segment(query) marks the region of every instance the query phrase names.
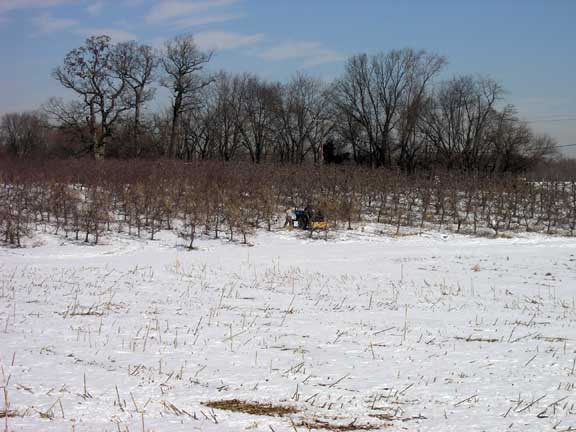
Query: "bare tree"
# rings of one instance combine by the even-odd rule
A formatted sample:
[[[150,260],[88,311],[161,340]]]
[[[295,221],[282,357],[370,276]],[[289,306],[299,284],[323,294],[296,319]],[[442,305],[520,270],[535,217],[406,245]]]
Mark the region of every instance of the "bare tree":
[[[533,168],[536,164],[545,160],[553,160],[559,156],[557,141],[549,136],[544,134],[538,134],[532,136],[531,140],[520,150],[521,154],[528,162],[528,168]]]
[[[490,79],[472,76],[457,77],[436,85],[435,80],[447,61],[437,54],[405,48],[372,55],[358,54],[350,58],[341,77],[329,86],[318,80],[299,73],[286,83],[267,81],[253,74],[236,75],[223,72],[212,76],[205,71],[213,52],[202,52],[189,33],[167,41],[159,56],[147,45],[130,42],[113,45],[107,36],[90,37],[82,47],[71,51],[53,75],[79,97],[71,103],[52,98],[45,108],[60,131],[59,141],[68,143],[54,147],[59,156],[80,155],[82,145],[96,158],[153,157],[230,160],[249,158],[255,163],[268,160],[301,164],[306,161],[340,163],[352,158],[355,163],[388,168],[398,168],[407,173],[433,168],[490,172],[516,172],[529,169],[554,154],[554,142],[548,137],[536,136],[529,126],[518,119],[513,107],[499,105],[504,92],[500,84]],[[172,101],[164,112],[147,114],[144,105],[154,97],[153,81],[159,66],[159,83],[170,91]]]
[[[217,76],[215,85],[210,93],[210,102],[211,106],[210,115],[210,125],[211,135],[215,149],[220,158],[226,161],[231,160],[235,155],[240,146],[245,124],[244,117],[248,116],[244,103],[246,96],[246,84],[249,79],[248,75],[236,75],[236,76],[221,72]]]
[[[163,71],[163,76],[160,83],[172,93],[172,112],[170,137],[166,153],[166,158],[173,159],[176,154],[175,144],[182,114],[188,110],[197,107],[200,102],[198,98],[200,90],[210,84],[212,80],[203,73],[206,64],[211,60],[212,54],[203,52],[198,48],[191,34],[176,37],[166,42],[160,61]]]
[[[326,90],[322,82],[298,73],[287,85],[282,86],[282,102],[279,112],[280,125],[279,130],[279,139],[284,145],[284,149],[280,152],[283,157],[282,161],[289,161],[293,163],[302,163],[308,153],[312,153],[314,162],[320,162],[322,158],[322,149],[331,130],[333,125],[329,108]]]
[[[344,75],[335,84],[333,93],[336,106],[353,125],[360,128],[362,133],[360,138],[366,145],[371,164],[378,166],[392,166],[394,143],[400,142],[400,160],[404,161],[408,155],[408,145],[414,142],[414,133],[420,104],[430,81],[441,69],[445,63],[445,59],[441,56],[407,48],[402,50],[394,50],[370,57],[365,54],[353,56],[347,62]]]
[[[213,112],[212,108],[208,103],[204,103],[198,109],[184,113],[182,120],[183,143],[182,155],[183,159],[189,161],[194,159],[207,160],[216,156],[213,134],[214,130],[213,125]]]
[[[23,113],[10,113],[4,114],[0,120],[0,137],[7,149],[8,153],[21,158],[28,157],[36,153],[40,153],[44,152],[47,142],[47,134],[48,126],[46,116],[38,112],[25,112]]]
[[[123,71],[125,81],[132,93],[134,109],[132,121],[132,140],[133,148],[136,157],[140,157],[142,152],[142,146],[140,140],[141,118],[141,112],[144,104],[153,99],[155,91],[151,86],[158,61],[157,57],[150,46],[139,44],[133,41],[120,43],[116,45],[114,53],[115,68],[119,70]]]
[[[256,76],[245,76],[243,82],[244,93],[242,101],[242,117],[243,121],[239,123],[242,136],[242,143],[250,155],[252,162],[259,163],[264,159],[268,151],[273,138],[275,117],[275,111],[279,104],[279,86],[275,83],[269,83],[262,80]]]
[[[76,100],[68,101],[58,98],[51,98],[43,105],[42,110],[47,114],[51,124],[58,128],[67,138],[81,145],[81,149],[77,149],[74,153],[76,155],[83,153],[89,152],[93,137],[90,132],[86,121],[89,111],[84,103]]]
[[[349,127],[345,129],[347,138],[353,138],[354,154],[362,153],[366,154],[370,164],[377,164],[374,159],[377,142],[381,139],[377,124],[382,114],[380,105],[374,91],[373,74],[369,58],[366,54],[352,56],[347,62],[343,77],[336,81],[333,90],[333,101]]]
[[[504,172],[521,171],[533,164],[535,160],[539,160],[547,154],[546,151],[542,153],[536,149],[540,147],[537,143],[535,147],[536,152],[531,151],[530,147],[535,138],[532,131],[526,123],[519,120],[516,114],[514,106],[508,105],[498,112],[495,112],[492,116],[492,120],[487,137],[487,145],[491,147],[491,153],[487,163],[487,169],[493,172]]]
[[[424,110],[428,91],[433,78],[438,75],[446,63],[446,59],[441,56],[423,51],[406,50],[404,62],[407,72],[405,80],[407,86],[401,105],[402,105],[398,127],[398,147],[397,165],[408,172],[413,172],[417,162],[417,156],[424,146],[425,140],[419,132],[418,127],[421,115]]]
[[[434,148],[436,156],[447,169],[458,168],[468,170],[479,170],[491,151],[487,137],[491,131],[497,103],[502,98],[503,90],[499,83],[490,79],[465,76],[452,79],[441,84],[433,98],[429,100],[429,106],[424,116],[423,129],[427,139]]]
[[[80,98],[87,115],[86,119],[87,127],[91,137],[90,150],[95,159],[104,159],[106,150],[106,142],[112,135],[112,128],[122,113],[133,107],[133,100],[127,92],[127,83],[124,68],[119,68],[114,59],[114,47],[109,36],[93,36],[87,39],[84,45],[71,51],[66,55],[63,65],[56,68],[53,75],[62,85],[76,93]]]

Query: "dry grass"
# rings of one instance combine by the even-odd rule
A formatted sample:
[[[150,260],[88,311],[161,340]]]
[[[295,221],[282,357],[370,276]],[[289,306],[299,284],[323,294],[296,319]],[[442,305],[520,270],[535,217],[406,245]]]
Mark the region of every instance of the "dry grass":
[[[73,312],[68,315],[70,316],[103,316],[103,314],[102,312],[92,311],[85,311],[81,312]]]
[[[0,409],[0,418],[4,418],[8,417],[9,418],[16,417],[20,417],[24,416],[24,414],[16,410],[10,410]]]
[[[468,342],[484,342],[493,343],[498,342],[501,340],[497,338],[488,338],[484,337],[472,336],[464,337],[456,336],[455,339],[458,340],[462,340]]]
[[[534,337],[536,338],[534,339],[543,340],[549,342],[563,342],[569,340],[567,337],[561,337],[547,336],[538,335]]]
[[[270,403],[264,403],[244,401],[236,399],[226,400],[204,402],[203,405],[211,408],[255,415],[270,416],[276,416],[281,417],[290,414],[299,413],[296,408],[289,406],[274,405]]]
[[[374,430],[392,426],[392,424],[377,425],[365,424],[356,424],[355,421],[344,425],[334,424],[327,421],[316,419],[310,420],[304,420],[297,425],[299,427],[303,427],[309,430],[323,430],[341,432],[351,431]]]
[[[290,406],[275,405],[270,403],[264,403],[244,401],[236,399],[231,400],[209,401],[202,404],[210,408],[255,415],[277,417],[282,417],[291,414],[296,414],[300,411],[294,407]],[[292,422],[293,426],[303,427],[309,430],[322,430],[342,432],[351,431],[374,430],[383,427],[391,426],[391,424],[382,425],[356,424],[356,420],[344,425],[340,424],[335,424],[328,421],[317,419],[306,419],[296,424]]]
[[[412,417],[398,417],[394,415],[388,414],[369,414],[370,417],[376,418],[383,421],[400,421],[405,422],[417,420],[423,420],[427,419],[427,417],[420,415]]]

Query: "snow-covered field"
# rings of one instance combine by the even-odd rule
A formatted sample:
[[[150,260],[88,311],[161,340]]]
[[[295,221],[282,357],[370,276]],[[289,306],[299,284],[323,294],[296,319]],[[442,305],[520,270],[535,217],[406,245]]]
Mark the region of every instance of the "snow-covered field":
[[[349,231],[329,240],[309,240],[302,232],[273,232],[258,232],[252,248],[219,240],[199,239],[198,250],[188,252],[174,235],[164,232],[156,242],[119,235],[96,246],[64,241],[61,236],[37,235],[33,247],[0,250],[0,379],[8,404],[7,431],[304,431],[323,427],[332,430],[480,431],[576,431],[576,239],[530,235],[496,239],[434,234],[394,238]],[[234,400],[241,411],[251,411],[247,402],[269,404],[258,408],[292,407],[281,416],[261,415],[209,407],[208,402]]]

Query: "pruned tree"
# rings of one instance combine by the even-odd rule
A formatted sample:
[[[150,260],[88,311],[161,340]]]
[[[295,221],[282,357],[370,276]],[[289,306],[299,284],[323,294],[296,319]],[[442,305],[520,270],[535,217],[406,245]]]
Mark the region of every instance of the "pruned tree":
[[[200,196],[200,190],[188,184],[182,197],[181,213],[182,221],[182,229],[178,232],[180,237],[188,240],[188,249],[193,250],[197,233],[197,229],[206,218],[206,210]]]

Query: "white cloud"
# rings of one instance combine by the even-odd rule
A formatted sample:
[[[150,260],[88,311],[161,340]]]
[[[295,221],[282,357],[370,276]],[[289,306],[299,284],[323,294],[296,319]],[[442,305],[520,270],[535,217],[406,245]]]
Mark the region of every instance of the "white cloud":
[[[44,13],[32,19],[40,34],[47,34],[65,30],[70,29],[78,24],[77,20],[69,19],[55,18],[48,14],[49,13]]]
[[[165,43],[168,39],[164,37],[155,37],[145,41],[145,43],[153,48],[157,49],[161,49],[164,47]]]
[[[106,35],[111,37],[114,42],[122,42],[126,41],[137,40],[138,38],[135,34],[122,30],[110,28],[83,28],[77,30],[76,33],[80,34],[87,37],[101,35]]]
[[[203,49],[225,50],[235,48],[242,46],[252,45],[258,43],[263,39],[264,35],[262,34],[245,35],[237,33],[215,31],[207,32],[201,32],[195,35],[194,39],[198,46]]]
[[[104,4],[101,0],[97,2],[92,4],[87,7],[86,10],[90,16],[99,16],[102,11]]]
[[[0,13],[3,13],[15,10],[21,9],[42,8],[46,8],[55,6],[66,3],[69,3],[73,0],[0,0]]]
[[[204,12],[214,8],[228,6],[237,3],[239,0],[207,0],[197,1],[175,0],[166,0],[157,4],[151,9],[146,17],[146,21],[150,23],[159,23],[181,19],[184,17],[200,12]]]
[[[195,17],[190,17],[183,19],[178,20],[174,22],[174,27],[181,28],[181,29],[199,26],[217,23],[220,23],[238,19],[241,15],[227,14],[223,14],[219,15],[211,15]]]
[[[303,61],[303,67],[311,67],[326,63],[334,62],[343,60],[345,57],[336,51],[325,47],[320,42],[300,41],[290,41],[278,45],[260,53],[260,57],[269,60],[278,61],[298,59]]]

